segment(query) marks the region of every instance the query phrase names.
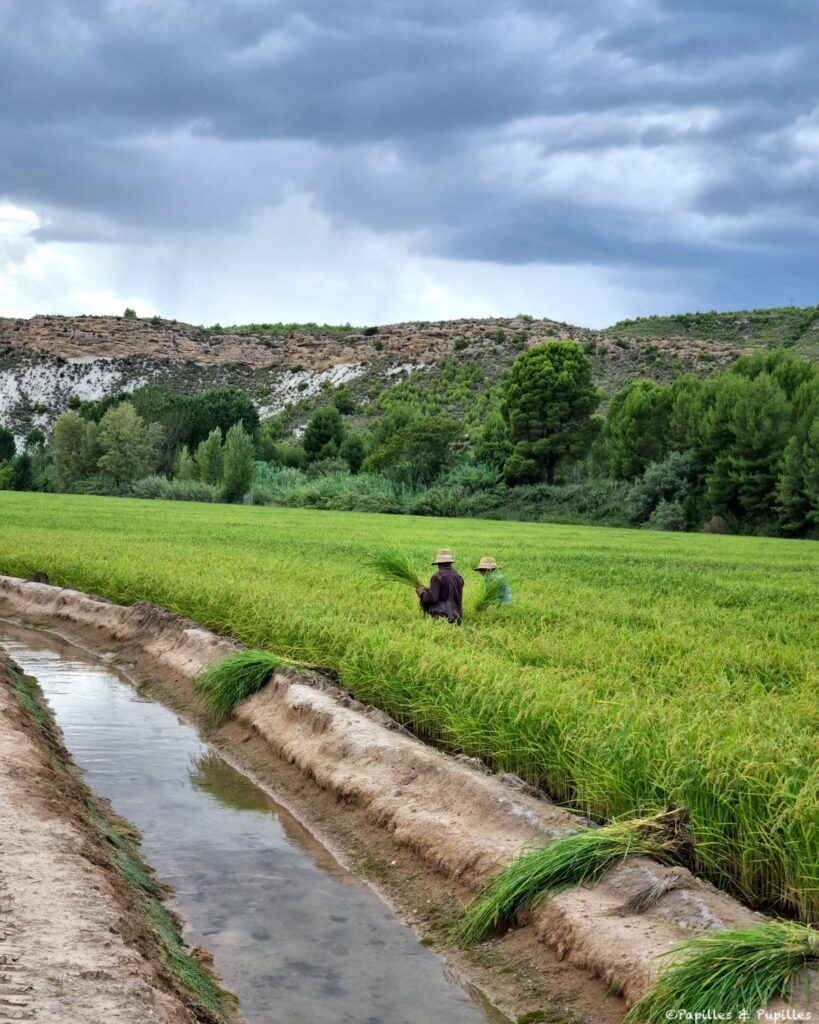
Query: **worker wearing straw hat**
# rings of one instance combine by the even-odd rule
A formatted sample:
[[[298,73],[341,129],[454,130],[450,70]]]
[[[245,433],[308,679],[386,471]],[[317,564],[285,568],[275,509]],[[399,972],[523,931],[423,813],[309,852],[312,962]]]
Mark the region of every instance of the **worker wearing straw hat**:
[[[450,549],[439,549],[432,564],[438,567],[427,588],[421,587],[416,589],[423,612],[435,618],[445,618],[451,623],[460,625],[462,621],[462,599],[464,580],[454,568],[454,559]]]
[[[497,581],[497,596],[495,599],[498,604],[509,604],[511,601],[511,587],[502,574],[495,558],[488,556],[483,556],[474,570],[487,580],[490,578]]]

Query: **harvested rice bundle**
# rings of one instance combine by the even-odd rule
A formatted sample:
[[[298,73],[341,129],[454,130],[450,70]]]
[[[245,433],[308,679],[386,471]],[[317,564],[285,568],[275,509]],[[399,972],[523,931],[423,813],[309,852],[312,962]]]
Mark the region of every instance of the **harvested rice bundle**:
[[[502,923],[512,923],[518,911],[541,902],[566,889],[597,881],[605,871],[627,856],[646,854],[668,861],[675,859],[683,842],[681,812],[674,810],[647,818],[617,822],[598,829],[585,829],[554,840],[544,847],[528,851],[483,886],[465,910],[454,930],[454,939],[463,945],[471,945],[482,940]]]
[[[476,599],[474,607],[476,611],[481,612],[491,607],[506,603],[509,585],[503,576],[498,573],[492,573],[483,577],[480,591]]]
[[[627,1024],[652,1024],[670,1019],[684,1006],[688,1016],[720,1013],[733,1020],[742,1019],[742,1011],[748,1012],[752,1021],[771,999],[778,997],[788,1000],[800,994],[796,976],[805,969],[819,967],[819,932],[805,925],[782,921],[765,923],[749,929],[717,931],[678,946],[667,954],[675,959],[662,971],[653,989],[631,1009],[626,1018]]]
[[[199,673],[194,682],[194,689],[200,696],[217,723],[224,721],[236,704],[261,690],[276,669],[288,663],[279,657],[263,651],[240,651],[205,669]]]
[[[385,582],[397,582],[409,585],[415,588],[425,586],[408,556],[391,551],[387,551],[374,555],[368,563],[371,569]]]

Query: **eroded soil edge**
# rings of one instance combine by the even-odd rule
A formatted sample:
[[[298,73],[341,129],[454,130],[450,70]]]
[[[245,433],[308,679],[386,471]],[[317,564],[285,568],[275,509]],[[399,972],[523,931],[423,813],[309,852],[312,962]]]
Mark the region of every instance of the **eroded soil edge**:
[[[139,856],[137,835],[83,784],[37,687],[0,650],[0,1021],[35,1020],[41,1024],[116,1020],[141,1024],[148,1019],[165,1024],[216,1024],[236,1018],[232,1001],[221,993],[209,970],[184,950],[176,921],[162,904],[163,894]]]

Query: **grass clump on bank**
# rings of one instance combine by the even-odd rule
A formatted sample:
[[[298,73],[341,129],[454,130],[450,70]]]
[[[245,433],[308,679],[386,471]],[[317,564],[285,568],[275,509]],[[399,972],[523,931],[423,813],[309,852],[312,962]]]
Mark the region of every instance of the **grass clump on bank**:
[[[183,985],[191,992],[194,998],[193,1004],[194,1008],[204,1009],[216,1021],[222,1024],[229,1019],[224,1005],[228,996],[216,984],[206,970],[186,952],[181,939],[178,926],[172,914],[157,899],[152,899],[147,902],[147,910],[163,948],[164,954],[170,968]]]
[[[195,678],[194,687],[217,723],[224,722],[236,704],[258,692],[277,669],[287,664],[283,659],[262,651],[240,651],[205,669]]]
[[[750,1020],[776,996],[788,1000],[800,994],[795,985],[797,976],[802,969],[819,966],[819,931],[791,922],[767,922],[751,929],[717,931],[684,944],[671,951],[674,961],[662,971],[652,990],[632,1008],[626,1018],[626,1024],[656,1024],[677,1017],[682,1006],[691,1020],[695,1014],[721,1013],[730,1015],[727,1019],[741,1019],[741,1010],[750,1013]]]
[[[544,847],[526,852],[484,885],[465,910],[453,933],[455,940],[466,947],[481,941],[502,924],[512,924],[519,910],[533,906],[564,890],[597,881],[613,865],[626,857],[643,854],[667,861],[678,857],[684,837],[678,812],[669,812],[642,819],[618,822],[599,829],[586,829],[554,840]]]

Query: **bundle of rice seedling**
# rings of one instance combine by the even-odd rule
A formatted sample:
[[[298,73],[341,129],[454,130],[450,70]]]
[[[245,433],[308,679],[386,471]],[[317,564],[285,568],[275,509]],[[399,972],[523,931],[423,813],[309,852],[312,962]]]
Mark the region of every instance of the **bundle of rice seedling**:
[[[483,577],[481,588],[474,605],[475,611],[482,612],[488,608],[502,603],[502,598],[508,585],[503,577],[495,573],[490,573]]]
[[[686,943],[665,954],[676,958],[662,972],[653,989],[631,1009],[625,1020],[629,1024],[652,1024],[670,1019],[683,1006],[688,1015],[714,1013],[726,1014],[731,1019],[739,1019],[741,1010],[747,1011],[751,1019],[775,997],[789,999],[798,993],[793,991],[796,976],[802,969],[819,965],[819,932],[807,926],[789,922],[768,922],[750,929],[717,931]]]
[[[368,564],[383,581],[390,582],[397,582],[409,585],[415,588],[424,586],[423,582],[416,571],[411,561],[407,556],[391,551],[385,551],[374,556],[370,559]]]
[[[200,696],[217,723],[223,722],[237,703],[259,691],[274,671],[288,662],[267,652],[250,650],[238,652],[207,668],[198,674],[194,682],[194,689]]]
[[[502,923],[512,923],[518,911],[541,902],[566,889],[597,881],[605,871],[618,861],[630,855],[647,854],[666,860],[672,859],[680,846],[681,817],[675,810],[648,818],[617,822],[599,829],[585,829],[554,840],[546,846],[526,852],[494,878],[486,883],[467,907],[454,930],[454,939],[463,945],[470,945],[482,940]]]

